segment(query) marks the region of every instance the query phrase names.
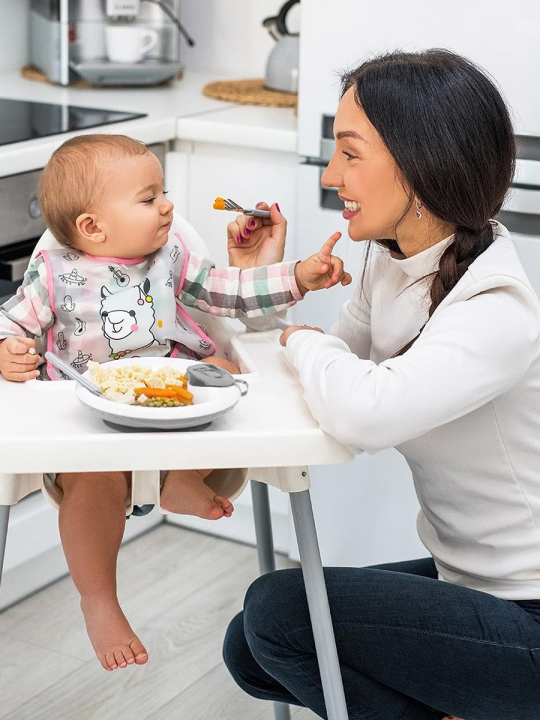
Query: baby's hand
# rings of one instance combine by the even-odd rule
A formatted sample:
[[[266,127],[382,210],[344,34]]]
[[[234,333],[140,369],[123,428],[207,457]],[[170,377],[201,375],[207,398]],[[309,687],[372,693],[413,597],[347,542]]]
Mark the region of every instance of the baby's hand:
[[[299,262],[295,267],[295,276],[298,287],[303,296],[308,290],[317,290],[325,288],[329,288],[339,283],[345,286],[351,283],[352,279],[349,273],[344,272],[342,260],[336,256],[331,254],[335,245],[341,237],[341,233],[336,232],[327,240],[319,252],[313,255],[304,261]]]
[[[35,350],[35,341],[29,338],[16,336],[11,336],[0,342],[0,373],[8,380],[18,382],[22,382],[36,378],[40,374],[36,369],[40,359]]]

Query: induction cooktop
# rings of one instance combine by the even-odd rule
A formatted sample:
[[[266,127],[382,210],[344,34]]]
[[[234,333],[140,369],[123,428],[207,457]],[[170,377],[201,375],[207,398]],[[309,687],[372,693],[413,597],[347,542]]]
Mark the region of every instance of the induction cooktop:
[[[81,130],[114,123],[145,117],[147,115],[83,107],[72,105],[63,105],[24,101],[0,98],[0,145],[4,145],[77,130]]]

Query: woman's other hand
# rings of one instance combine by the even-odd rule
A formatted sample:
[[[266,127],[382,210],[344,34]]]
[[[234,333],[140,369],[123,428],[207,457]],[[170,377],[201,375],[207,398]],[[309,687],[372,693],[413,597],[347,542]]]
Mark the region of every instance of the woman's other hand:
[[[350,274],[344,271],[343,262],[339,257],[332,255],[332,251],[335,245],[341,237],[341,232],[336,232],[326,241],[321,250],[304,261],[297,263],[295,270],[295,276],[298,287],[303,296],[308,291],[332,287],[339,283],[345,286],[350,284],[352,280]]]
[[[298,325],[293,325],[288,328],[284,331],[280,337],[280,343],[282,346],[286,346],[287,341],[290,336],[295,332],[302,330],[313,330],[324,334],[324,332],[321,328],[317,327],[313,327],[305,325],[300,326]]]
[[[227,225],[229,265],[245,269],[268,265],[283,261],[287,227],[287,221],[280,212],[279,205],[275,202],[270,208],[265,202],[260,202],[255,207],[261,210],[270,210],[270,218],[259,218],[243,215],[237,216],[236,220]]]

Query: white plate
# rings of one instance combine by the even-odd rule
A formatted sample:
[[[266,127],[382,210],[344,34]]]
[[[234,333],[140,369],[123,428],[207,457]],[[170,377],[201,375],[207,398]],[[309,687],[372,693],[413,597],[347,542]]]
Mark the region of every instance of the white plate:
[[[193,405],[174,408],[155,408],[117,403],[95,395],[77,383],[76,388],[77,399],[86,407],[100,416],[102,420],[118,425],[142,429],[151,429],[174,430],[194,427],[208,423],[233,408],[241,398],[241,390],[237,385],[221,388],[188,387],[193,394]],[[189,366],[197,363],[197,361],[169,358],[132,358],[102,363],[106,367],[124,367],[134,364],[156,367],[170,366],[184,374]],[[83,374],[90,379],[90,371]]]

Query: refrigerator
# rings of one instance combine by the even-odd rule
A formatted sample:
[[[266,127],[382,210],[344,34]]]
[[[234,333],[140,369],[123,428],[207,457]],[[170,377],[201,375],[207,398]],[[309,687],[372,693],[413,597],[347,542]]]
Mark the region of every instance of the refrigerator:
[[[296,256],[309,257],[335,230],[344,233],[334,252],[344,259],[346,268],[357,280],[362,274],[364,245],[347,239],[347,223],[342,217],[343,205],[335,190],[321,187],[321,175],[333,151],[333,119],[339,99],[340,73],[374,55],[397,49],[412,51],[436,47],[449,48],[474,60],[494,78],[510,105],[518,138],[519,157],[514,186],[499,218],[512,231],[521,259],[535,289],[540,295],[540,95],[537,78],[540,67],[540,2],[529,0],[517,0],[510,6],[500,0],[457,0],[445,4],[424,0],[378,0],[372,3],[361,0],[302,0],[298,116],[298,200]],[[403,457],[392,448],[373,455],[363,454],[347,465],[310,469],[313,502],[323,562],[327,565],[361,566],[427,556],[416,532],[416,517],[419,510],[410,471]],[[318,325],[328,332],[339,317],[339,309],[357,285],[311,293],[295,309],[294,322]]]

